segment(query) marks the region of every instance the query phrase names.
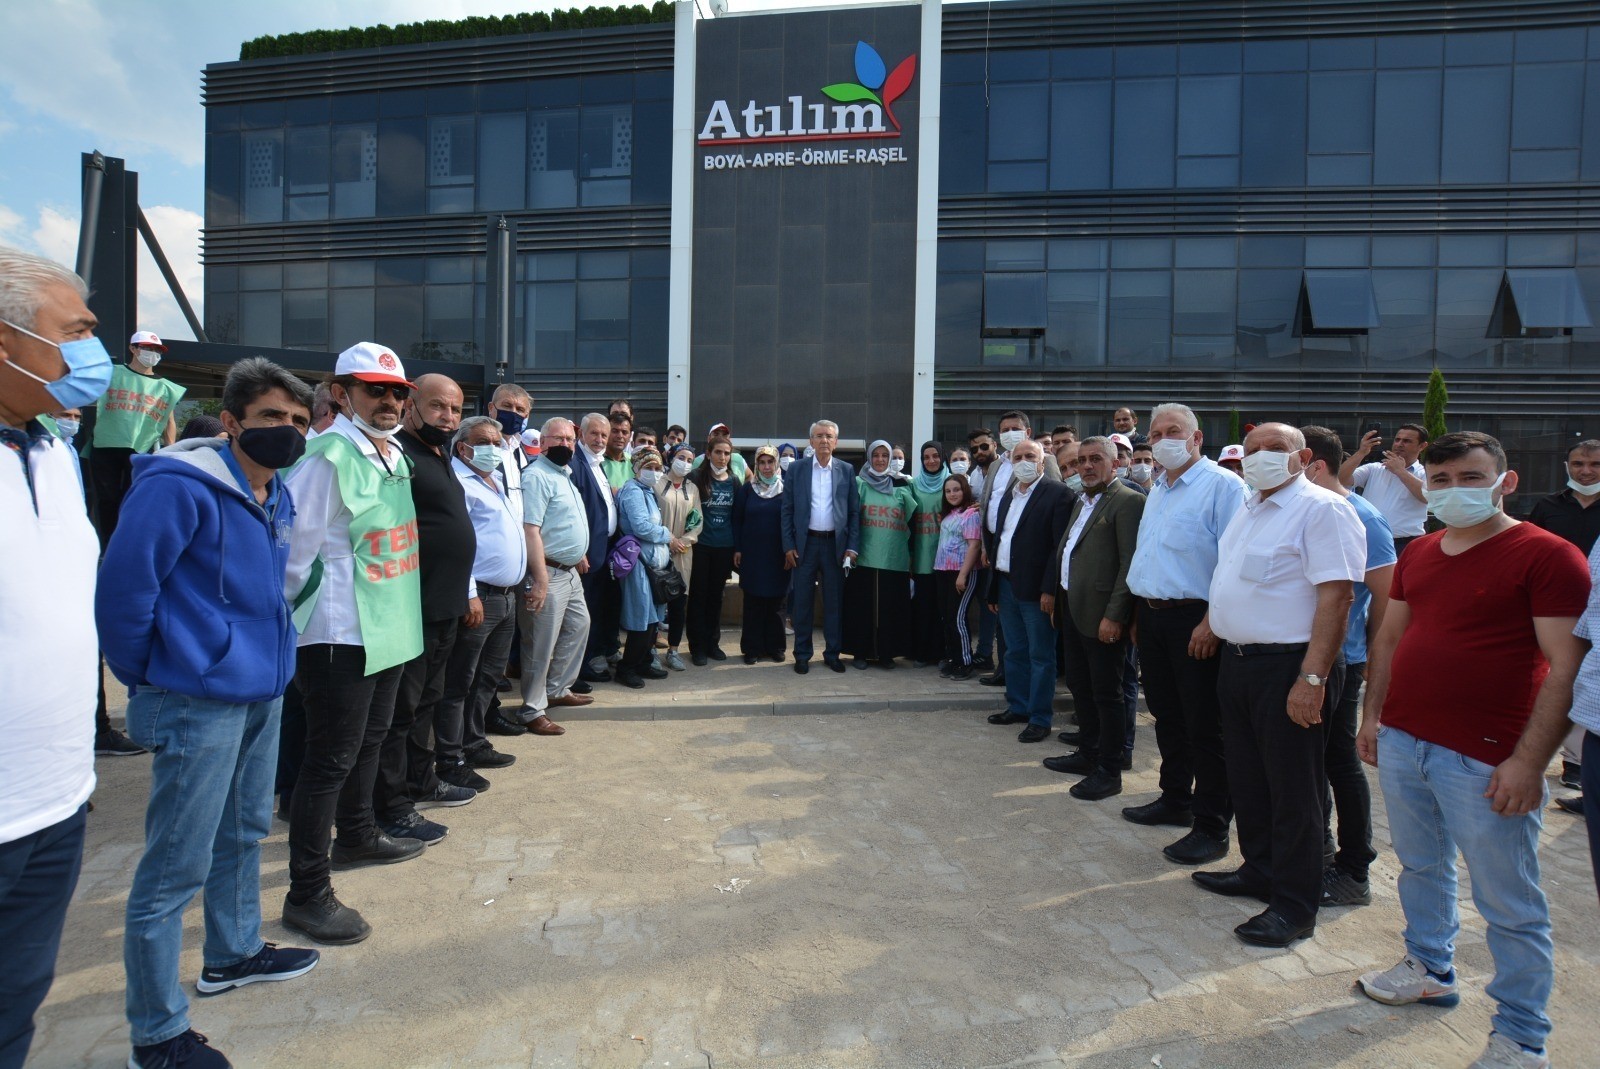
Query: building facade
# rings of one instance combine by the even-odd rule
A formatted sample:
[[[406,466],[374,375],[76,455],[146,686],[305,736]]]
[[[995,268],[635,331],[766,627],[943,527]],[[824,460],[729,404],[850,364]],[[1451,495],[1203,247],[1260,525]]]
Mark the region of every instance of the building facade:
[[[1451,389],[1450,423],[1500,435],[1537,491],[1552,489],[1565,446],[1600,429],[1600,334],[1589,311],[1600,297],[1600,16],[1589,2],[1463,1],[1303,6],[1290,0],[1018,3],[944,7],[934,86],[923,90],[922,141],[937,146],[937,254],[933,286],[931,430],[947,442],[1017,406],[1042,423],[1101,430],[1115,407],[1182,399],[1203,413],[1209,443],[1221,444],[1232,421],[1323,421],[1350,435],[1373,418],[1390,426],[1419,417],[1428,372],[1440,366]],[[206,322],[214,340],[329,351],[372,336],[407,354],[482,366],[495,356],[491,249],[498,216],[516,225],[515,310],[507,374],[533,391],[538,412],[573,412],[625,394],[652,417],[707,422],[694,393],[669,386],[672,340],[674,98],[695,86],[680,27],[665,24],[210,65],[207,70]],[[805,322],[781,310],[783,286],[774,282],[771,330],[720,343],[719,364],[692,348],[689,380],[724,382],[715,413],[740,428],[731,406],[751,405],[745,424],[759,436],[801,436],[816,401],[784,407],[786,375],[808,373],[808,359],[778,351]],[[912,321],[867,312],[861,341],[910,353]],[[757,212],[748,232],[693,249],[696,275],[760,238]],[[743,15],[738,56],[761,56],[770,15]],[[716,204],[702,183],[694,225]],[[873,427],[845,427],[847,438],[880,437]]]

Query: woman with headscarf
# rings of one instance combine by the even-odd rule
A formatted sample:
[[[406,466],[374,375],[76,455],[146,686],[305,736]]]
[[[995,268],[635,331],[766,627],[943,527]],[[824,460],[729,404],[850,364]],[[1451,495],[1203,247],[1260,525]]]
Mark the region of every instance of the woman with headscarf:
[[[643,688],[646,679],[665,679],[668,673],[650,664],[657,627],[665,620],[665,605],[656,601],[649,575],[649,566],[663,566],[669,559],[669,547],[673,539],[671,531],[661,523],[661,508],[653,490],[662,477],[661,455],[652,447],[636,449],[631,459],[632,477],[618,491],[619,534],[635,537],[642,547],[633,569],[619,581],[621,597],[620,621],[626,640],[615,678],[618,683],[634,689]]]
[[[721,617],[726,582],[732,573],[734,546],[732,516],[735,494],[741,483],[730,468],[734,453],[729,438],[718,435],[711,438],[705,456],[689,476],[698,489],[704,520],[701,536],[694,548],[694,564],[688,602],[687,636],[692,663],[704,666],[709,659],[726,660],[726,654],[720,647]]]
[[[655,491],[661,510],[661,523],[672,532],[673,540],[669,545],[672,561],[688,588],[692,574],[693,548],[699,538],[703,524],[698,487],[688,476],[693,469],[694,451],[689,445],[681,445],[670,451],[670,463],[657,483]],[[664,658],[665,668],[683,672],[686,667],[679,652],[685,627],[688,596],[687,591],[666,605],[666,623],[668,650]]]
[[[786,642],[781,609],[789,579],[781,535],[781,497],[785,487],[776,448],[765,444],[756,450],[754,479],[740,488],[734,502],[733,523],[735,547],[733,562],[739,573],[743,602],[743,622],[740,644],[745,664],[754,664],[762,657],[778,663],[784,661]]]
[[[905,655],[909,647],[911,525],[917,503],[909,486],[896,483],[890,469],[892,448],[886,440],[875,440],[868,449],[868,463],[858,478],[860,509],[860,553],[846,579],[843,603],[843,651],[854,655],[856,668],[864,668],[870,662],[892,669],[894,658]]]
[[[916,667],[931,667],[942,659],[942,639],[939,626],[938,605],[933,573],[940,532],[940,512],[943,500],[943,484],[949,473],[940,443],[928,440],[921,447],[918,464],[910,485],[916,504],[912,525],[911,545],[912,603],[910,653]]]
[[[797,459],[799,454],[795,446],[787,441],[777,445],[777,451],[780,473],[786,473],[793,461]]]

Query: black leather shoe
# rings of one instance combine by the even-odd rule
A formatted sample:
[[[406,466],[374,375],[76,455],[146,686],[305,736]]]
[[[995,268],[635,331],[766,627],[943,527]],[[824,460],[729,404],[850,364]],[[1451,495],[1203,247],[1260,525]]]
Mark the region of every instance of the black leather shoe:
[[[574,682],[568,689],[573,693],[584,695],[591,694],[593,687],[588,683],[580,680]]]
[[[997,672],[988,675],[980,676],[978,681],[980,685],[1001,687],[1005,686],[1005,679],[1003,674]]]
[[[1124,819],[1137,824],[1152,826],[1167,825],[1181,827],[1192,827],[1193,819],[1190,809],[1172,804],[1159,797],[1154,801],[1138,806],[1125,807],[1122,811]]]
[[[1315,921],[1300,926],[1293,923],[1274,910],[1268,909],[1236,927],[1233,931],[1243,942],[1254,945],[1273,948],[1286,948],[1296,941],[1314,935]]]
[[[1120,769],[1123,771],[1131,771],[1133,762],[1131,753],[1124,753],[1120,762]]]
[[[1042,763],[1045,768],[1057,773],[1087,776],[1098,770],[1098,755],[1081,749],[1069,754],[1044,759]]]
[[[488,732],[494,734],[513,737],[523,735],[527,733],[526,727],[511,720],[498,710],[487,715],[485,727]]]
[[[726,660],[728,655],[718,646],[714,646],[706,652],[709,657],[714,660],[721,661]]]
[[[1026,722],[1029,717],[1007,711],[997,713],[987,716],[987,722],[994,725],[1003,726]]]
[[[1190,865],[1204,864],[1219,860],[1226,856],[1229,850],[1229,841],[1227,837],[1219,839],[1199,831],[1191,831],[1189,834],[1163,849],[1164,856],[1176,863]]]
[[[1067,745],[1078,747],[1082,746],[1084,741],[1081,731],[1074,730],[1072,731],[1063,731],[1058,734],[1059,741]]]
[[[421,854],[426,847],[422,841],[414,839],[395,839],[379,831],[363,845],[347,845],[336,842],[332,844],[330,855],[331,866],[335,869],[347,869],[369,865],[388,864],[406,861]]]
[[[619,684],[632,689],[642,689],[645,685],[645,680],[633,672],[619,669],[615,681]]]
[[[591,683],[600,683],[612,681],[612,675],[609,671],[605,672],[594,672],[585,667],[580,673],[579,679],[585,682]]]
[[[1197,871],[1190,874],[1193,880],[1207,890],[1220,895],[1232,897],[1253,897],[1265,903],[1270,900],[1266,889],[1258,886],[1245,879],[1236,871],[1227,872],[1211,871]]]
[[[809,671],[809,662],[805,660],[796,660],[794,663],[794,671],[798,674],[807,674]]]
[[[668,678],[669,674],[667,670],[648,665],[642,669],[638,673],[642,678],[659,680]]]
[[[829,659],[825,657],[825,662],[828,668],[837,673],[841,673],[845,672],[845,667],[841,660],[837,658]]]
[[[857,656],[852,659],[851,667],[863,670],[867,668],[869,663],[866,658]]]
[[[1069,793],[1080,800],[1096,801],[1119,794],[1122,790],[1121,773],[1099,769],[1070,788]]]
[[[708,664],[708,657],[703,653],[692,653],[691,658],[692,663],[697,666],[704,666]]]
[[[752,666],[757,663],[757,658],[755,654],[746,654],[742,655],[742,660],[745,665]]]
[[[1031,723],[1018,734],[1018,741],[1022,743],[1034,743],[1042,741],[1050,735],[1050,729],[1046,726]]]

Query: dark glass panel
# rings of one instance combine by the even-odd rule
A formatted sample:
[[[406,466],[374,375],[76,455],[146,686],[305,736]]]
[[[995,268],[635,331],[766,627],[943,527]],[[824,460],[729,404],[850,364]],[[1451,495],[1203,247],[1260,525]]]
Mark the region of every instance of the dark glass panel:
[[[1178,124],[1177,151],[1180,156],[1230,156],[1239,153],[1240,129],[1240,80],[1237,75],[1205,77],[1183,77],[1178,84]]]
[[[1176,119],[1175,78],[1120,80],[1116,84],[1114,108],[1113,188],[1168,188],[1174,184],[1174,152]]]
[[[1511,73],[1508,67],[1448,69],[1445,73],[1441,178],[1445,183],[1501,183],[1507,179]]]
[[[1046,324],[1045,275],[1041,272],[1028,273],[995,273],[985,275],[983,325],[985,332],[994,331],[1044,331]]]
[[[1427,367],[1433,363],[1433,335],[1435,315],[1434,292],[1435,276],[1433,270],[1376,270],[1371,273],[1373,290],[1377,301],[1379,325],[1368,332],[1368,354],[1371,361]]]
[[[1306,109],[1306,77],[1302,74],[1250,74],[1244,79],[1241,180],[1245,186],[1301,186],[1305,181]]]
[[[529,208],[558,208],[575,206],[577,202],[577,174],[579,154],[577,110],[553,110],[533,113],[530,118],[529,143]]]
[[[1433,185],[1439,181],[1439,151],[1441,120],[1441,72],[1437,70],[1379,71],[1376,78],[1373,180],[1378,185]]]
[[[983,298],[983,278],[981,274],[968,272],[956,273],[941,271],[938,278],[936,312],[935,364],[940,367],[972,366],[980,363]]]
[[[1295,334],[1295,317],[1301,282],[1300,270],[1241,270],[1238,274],[1238,317],[1237,340],[1240,362],[1244,364],[1263,364],[1286,360],[1298,354],[1300,346]]]
[[[427,168],[427,155],[424,142],[426,125],[421,118],[385,119],[378,124],[377,193],[376,200],[377,214],[387,216],[422,214],[423,209]]]
[[[1121,365],[1148,365],[1169,363],[1171,347],[1171,273],[1164,271],[1112,271],[1109,277],[1108,355],[1110,363]]]
[[[1373,74],[1369,71],[1350,72],[1316,73],[1309,76],[1309,96],[1308,151],[1314,154],[1370,153],[1373,143]]]
[[[524,207],[526,184],[526,140],[527,118],[523,112],[486,114],[480,117],[481,133],[478,142],[480,156],[478,164],[478,208],[489,211],[516,210]]]
[[[1207,270],[1179,270],[1174,272],[1173,295],[1173,333],[1179,335],[1233,335],[1235,327],[1236,272],[1230,268]]]
[[[1106,363],[1105,351],[1108,308],[1108,276],[1105,271],[1051,271],[1047,282],[1048,322],[1046,341],[1046,362],[1082,366],[1098,366]]]
[[[995,85],[990,90],[988,157],[992,161],[1037,160],[1045,158],[1048,153],[1048,86],[1043,83]]]
[[[1109,189],[1111,182],[1111,122],[1112,82],[1063,82],[1052,86],[1050,153],[1050,188],[1062,190]],[[949,152],[958,153],[965,150],[952,145]]]

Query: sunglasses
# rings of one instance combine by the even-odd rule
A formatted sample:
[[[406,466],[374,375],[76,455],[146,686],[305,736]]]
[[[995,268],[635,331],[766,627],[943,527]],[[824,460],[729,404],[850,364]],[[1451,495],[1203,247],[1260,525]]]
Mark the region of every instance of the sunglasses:
[[[410,386],[400,384],[361,382],[359,384],[371,399],[382,399],[386,394],[392,396],[396,401],[403,402],[408,399],[412,391]]]

